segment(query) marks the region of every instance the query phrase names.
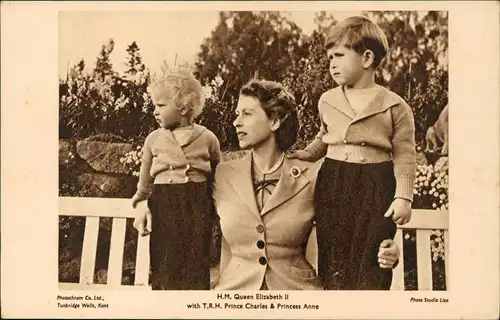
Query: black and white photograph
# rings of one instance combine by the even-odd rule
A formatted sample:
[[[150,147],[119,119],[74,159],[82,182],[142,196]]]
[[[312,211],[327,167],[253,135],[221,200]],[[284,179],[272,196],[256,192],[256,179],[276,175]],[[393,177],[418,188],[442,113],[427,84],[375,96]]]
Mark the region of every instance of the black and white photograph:
[[[498,70],[498,44],[482,42],[485,58],[462,53],[465,26],[458,26],[470,8],[470,34],[477,34],[477,23],[487,7],[432,5],[386,4],[379,8],[368,3],[327,2],[270,5],[263,2],[232,4],[130,3],[46,5],[52,40],[44,45],[42,37],[23,42],[19,57],[9,51],[8,59],[31,60],[18,74],[26,79],[38,45],[50,47],[52,57],[36,71],[38,88],[20,89],[18,121],[26,121],[22,144],[3,140],[16,125],[6,124],[9,96],[2,100],[2,163],[24,177],[9,185],[2,170],[2,202],[7,199],[17,219],[28,219],[20,210],[45,211],[42,203],[28,197],[44,198],[51,206],[42,223],[7,223],[2,203],[2,270],[13,275],[16,265],[3,265],[15,250],[4,251],[5,237],[14,237],[14,230],[5,232],[7,224],[31,239],[17,242],[38,262],[23,263],[18,272],[33,269],[50,289],[41,298],[52,316],[182,318],[389,318],[465,316],[451,311],[468,300],[460,295],[471,292],[471,307],[480,309],[476,291],[482,282],[498,287],[498,256],[483,257],[498,241],[498,232],[485,231],[499,220],[484,213],[498,207],[498,148],[490,121],[498,123],[498,91],[490,73],[469,72],[482,59]],[[35,93],[48,95],[42,105],[52,109],[34,113]],[[20,14],[11,3],[2,4],[2,16]],[[47,167],[30,178],[26,162]],[[40,241],[38,232],[51,239],[30,248],[26,241]],[[19,152],[22,159],[4,161],[4,155]],[[493,297],[482,301],[491,315]],[[488,146],[480,149],[479,135]],[[34,150],[24,151],[30,139]],[[10,26],[21,26],[10,17]],[[29,26],[40,25],[35,17]]]
[[[447,11],[288,12],[284,11],[156,12],[68,12],[59,12],[59,189],[60,203],[59,236],[59,282],[62,289],[103,286],[110,290],[128,286],[163,290],[447,290],[448,206],[448,17]],[[208,22],[182,36],[175,26],[190,20]]]

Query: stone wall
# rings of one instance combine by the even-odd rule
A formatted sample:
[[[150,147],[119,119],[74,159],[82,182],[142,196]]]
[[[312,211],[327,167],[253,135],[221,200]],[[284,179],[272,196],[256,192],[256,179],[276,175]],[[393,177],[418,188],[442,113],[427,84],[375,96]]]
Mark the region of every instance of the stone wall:
[[[99,197],[129,198],[134,194],[137,183],[137,177],[134,177],[120,161],[125,154],[133,150],[133,145],[125,143],[112,143],[93,141],[78,141],[60,140],[59,147],[60,181],[71,185],[74,190],[86,190],[78,196]],[[77,194],[69,194],[72,196],[77,196]],[[65,188],[60,185],[60,190]]]
[[[136,190],[137,180],[120,161],[125,154],[133,150],[133,146],[125,143],[113,143],[94,141],[81,141],[59,140],[59,193],[63,196],[113,198],[131,198]],[[60,217],[59,222],[59,282],[78,282],[85,219],[77,217]],[[106,283],[112,222],[112,218],[101,218],[100,222],[94,283]],[[124,257],[123,278],[123,284],[132,284],[135,262],[135,255],[137,234],[132,227],[132,219],[128,219],[127,226]]]

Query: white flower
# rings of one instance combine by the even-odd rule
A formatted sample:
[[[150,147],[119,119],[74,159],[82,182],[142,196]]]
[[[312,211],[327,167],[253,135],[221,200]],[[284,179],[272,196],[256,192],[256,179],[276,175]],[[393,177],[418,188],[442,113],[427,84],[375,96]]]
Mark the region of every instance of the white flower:
[[[220,75],[217,75],[214,80],[215,83],[217,87],[220,87],[224,82],[224,81]]]

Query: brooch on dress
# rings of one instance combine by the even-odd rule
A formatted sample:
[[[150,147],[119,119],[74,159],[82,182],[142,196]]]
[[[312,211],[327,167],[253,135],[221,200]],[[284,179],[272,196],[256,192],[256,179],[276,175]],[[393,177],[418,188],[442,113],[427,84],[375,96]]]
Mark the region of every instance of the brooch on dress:
[[[301,172],[301,170],[296,166],[292,166],[290,170],[290,176],[292,176],[294,178],[298,178],[300,176]]]

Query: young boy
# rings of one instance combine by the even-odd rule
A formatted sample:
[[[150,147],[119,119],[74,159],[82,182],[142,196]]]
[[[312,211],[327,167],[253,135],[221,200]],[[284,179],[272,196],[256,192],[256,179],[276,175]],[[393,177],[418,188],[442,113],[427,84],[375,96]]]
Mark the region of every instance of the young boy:
[[[318,272],[328,290],[390,290],[393,270],[380,268],[376,256],[379,244],[385,239],[394,237],[396,230],[395,223],[404,224],[410,221],[416,165],[414,134],[415,130],[412,110],[399,96],[375,83],[375,70],[388,52],[388,41],[382,29],[365,17],[351,17],[336,25],[325,40],[331,75],[339,86],[324,93],[321,97],[318,105],[321,122],[321,128],[315,140],[304,149],[291,156],[306,160],[315,161],[326,155],[318,176],[316,190],[316,213],[318,245]]]

